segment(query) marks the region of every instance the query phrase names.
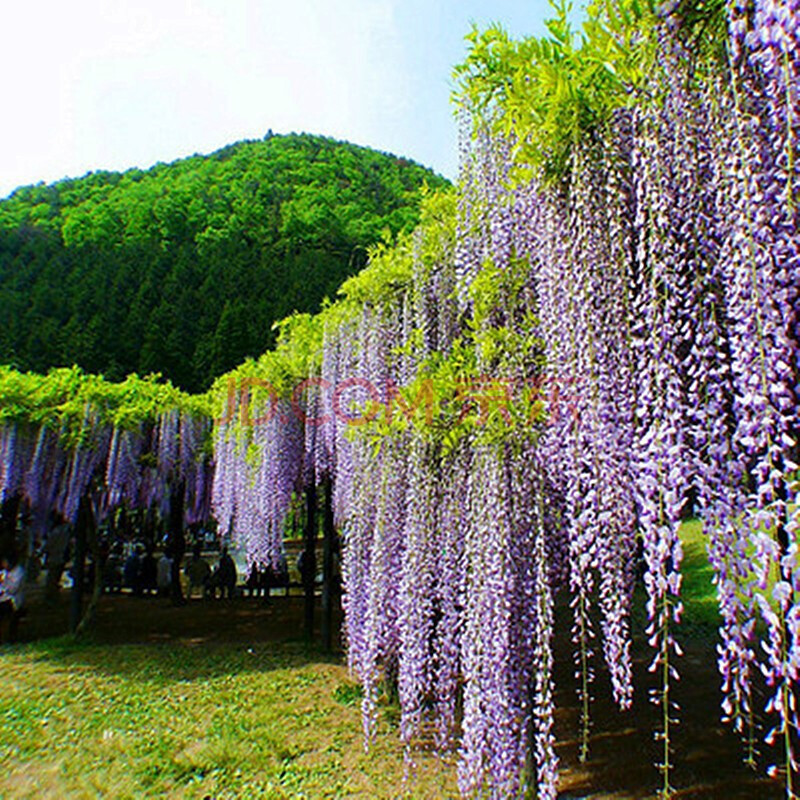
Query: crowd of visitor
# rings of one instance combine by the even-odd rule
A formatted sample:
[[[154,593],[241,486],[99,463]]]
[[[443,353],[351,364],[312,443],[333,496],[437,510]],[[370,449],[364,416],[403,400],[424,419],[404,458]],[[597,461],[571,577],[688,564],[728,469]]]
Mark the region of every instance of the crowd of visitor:
[[[251,597],[269,597],[272,588],[287,588],[290,583],[288,566],[285,556],[281,556],[281,560],[277,570],[266,564],[253,562],[245,584],[245,592]]]
[[[200,544],[196,544],[193,550],[192,558],[186,566],[185,571],[189,586],[188,591],[189,598],[199,591],[203,597],[215,599],[219,590],[221,597],[231,599],[235,596],[238,577],[237,568],[226,546],[222,548],[218,564],[213,570],[207,561],[203,558]]]
[[[173,552],[164,540],[157,549],[155,541],[135,541],[101,531],[93,546],[89,547],[82,574],[84,591],[90,592],[97,588],[107,593],[124,593],[139,597],[179,598],[225,599],[230,600],[240,595],[267,601],[274,589],[283,589],[288,596],[290,587],[305,585],[312,560],[302,551],[296,561],[297,573],[291,576],[286,556],[282,555],[277,568],[264,562],[254,562],[241,575],[227,546],[222,546],[215,564],[208,552],[215,543],[209,544],[206,533],[197,537],[189,557],[184,559],[181,551],[179,568],[174,568]],[[17,624],[24,611],[24,586],[35,587],[43,570],[45,575],[34,595],[40,593],[46,605],[56,605],[66,575],[74,584],[73,566],[75,542],[72,527],[53,511],[43,543],[31,536],[24,556],[10,551],[0,559],[0,643],[15,638]],[[172,590],[176,575],[181,585],[177,593]],[[95,585],[99,569],[99,584]]]

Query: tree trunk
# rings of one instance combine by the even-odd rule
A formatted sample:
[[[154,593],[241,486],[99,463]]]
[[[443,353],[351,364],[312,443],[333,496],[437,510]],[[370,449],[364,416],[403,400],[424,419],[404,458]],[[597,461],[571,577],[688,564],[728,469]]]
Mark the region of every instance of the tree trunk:
[[[103,576],[105,565],[101,562],[100,545],[95,517],[89,503],[89,523],[86,529],[86,537],[89,551],[91,554],[94,565],[94,578],[91,596],[87,607],[80,620],[75,631],[75,636],[81,636],[93,625],[97,607],[103,588]]]

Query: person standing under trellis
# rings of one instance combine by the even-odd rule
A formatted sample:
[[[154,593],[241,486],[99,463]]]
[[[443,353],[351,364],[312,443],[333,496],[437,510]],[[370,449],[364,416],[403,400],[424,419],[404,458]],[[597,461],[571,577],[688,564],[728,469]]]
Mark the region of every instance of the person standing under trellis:
[[[7,641],[13,641],[16,637],[16,628],[24,603],[25,571],[17,555],[16,551],[12,551],[8,556],[0,561],[0,643]]]
[[[220,588],[223,599],[227,593],[228,599],[233,599],[235,592],[237,577],[237,572],[235,564],[232,558],[229,554],[227,546],[223,546],[217,571],[217,583]]]
[[[65,567],[67,551],[71,534],[71,528],[61,515],[54,511],[50,514],[52,525],[46,539],[44,548],[45,552],[45,564],[47,571],[45,586],[45,599],[48,604],[55,602],[58,595],[62,575]]]
[[[192,559],[186,567],[185,571],[189,582],[188,594],[191,598],[194,589],[202,589],[203,597],[208,593],[211,571],[207,562],[202,558],[201,545],[197,543],[193,550],[193,554]]]

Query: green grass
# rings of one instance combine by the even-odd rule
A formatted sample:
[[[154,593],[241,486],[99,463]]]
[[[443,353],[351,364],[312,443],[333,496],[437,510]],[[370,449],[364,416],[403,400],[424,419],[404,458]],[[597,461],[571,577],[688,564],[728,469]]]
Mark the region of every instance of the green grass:
[[[215,798],[456,797],[453,769],[427,753],[418,754],[419,769],[403,786],[404,762],[397,731],[385,715],[371,753],[364,753],[361,729],[359,692],[340,665],[307,659],[301,647],[292,644],[263,647],[230,646],[209,648],[159,645],[77,645],[64,640],[52,640],[34,645],[9,649],[0,654],[0,797],[95,797],[112,798],[179,797]]]
[[[361,723],[361,691],[340,664],[307,652],[299,643],[200,646],[183,644],[103,645],[60,639],[0,649],[0,798],[131,798],[154,797],[195,798],[456,798],[454,759],[440,760],[428,752],[415,753],[417,768],[404,784],[405,765],[398,733],[397,706],[383,705],[377,738],[369,753],[364,752]],[[684,549],[682,597],[686,607],[680,635],[711,640],[719,623],[715,586],[700,521],[690,520],[680,529]],[[634,637],[640,636],[645,623],[633,622]],[[641,597],[635,613],[643,613]]]
[[[681,524],[680,536],[684,552],[683,562],[681,566],[682,577],[681,596],[685,609],[685,621],[691,624],[718,627],[721,621],[719,616],[716,587],[713,583],[714,570],[709,561],[707,550],[707,537],[702,533],[702,520],[692,519]]]
[[[680,536],[684,551],[684,558],[681,570],[683,576],[681,595],[685,606],[687,622],[718,627],[721,621],[718,610],[716,587],[713,583],[714,570],[709,561],[707,551],[708,539],[702,530],[702,521],[698,519],[690,519],[681,524]],[[768,582],[768,595],[775,582],[779,579],[778,568],[776,563]],[[796,507],[790,504],[789,509],[791,514],[796,514]]]

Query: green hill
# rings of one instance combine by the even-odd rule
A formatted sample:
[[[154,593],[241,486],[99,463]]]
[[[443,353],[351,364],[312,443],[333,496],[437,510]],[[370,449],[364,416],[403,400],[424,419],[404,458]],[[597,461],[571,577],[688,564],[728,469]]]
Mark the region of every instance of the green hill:
[[[144,170],[90,173],[86,177],[19,189],[0,204],[0,362],[36,371],[74,363],[116,381],[131,372],[160,372],[188,391],[204,390],[213,378],[273,345],[272,323],[295,311],[315,311],[324,297],[333,295],[343,280],[366,264],[366,247],[381,238],[384,231],[405,231],[417,223],[419,193],[424,182],[433,188],[448,184],[445,179],[408,160],[315,135],[266,136],[264,140],[235,143],[207,156],[196,156]]]

